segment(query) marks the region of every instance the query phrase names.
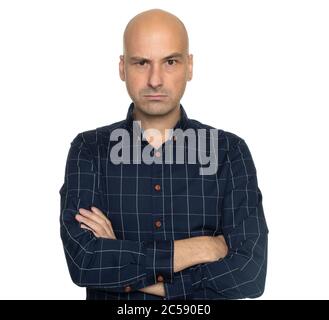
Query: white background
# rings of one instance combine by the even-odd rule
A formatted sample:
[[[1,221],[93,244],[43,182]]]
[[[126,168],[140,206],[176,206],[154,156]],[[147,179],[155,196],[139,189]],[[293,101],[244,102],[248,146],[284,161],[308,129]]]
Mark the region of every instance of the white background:
[[[0,299],[85,299],[85,289],[75,286],[70,279],[59,234],[60,188],[64,180],[64,170],[70,143],[79,132],[106,125],[124,119],[130,102],[124,83],[119,79],[118,68],[119,56],[122,52],[122,33],[127,22],[140,11],[158,7],[176,14],[186,25],[190,38],[190,52],[194,54],[194,79],[188,84],[182,103],[189,117],[236,134],[246,140],[257,168],[259,186],[263,194],[263,205],[270,231],[269,240],[268,273],[265,293],[260,299],[328,299],[329,272],[328,227],[328,175],[329,154],[328,150],[329,66],[329,1],[279,1],[209,1],[146,0],[96,1],[0,1],[0,63],[1,163],[0,295]]]

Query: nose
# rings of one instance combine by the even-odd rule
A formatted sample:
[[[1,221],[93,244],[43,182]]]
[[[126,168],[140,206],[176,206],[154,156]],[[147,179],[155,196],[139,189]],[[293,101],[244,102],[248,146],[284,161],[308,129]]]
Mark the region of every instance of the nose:
[[[160,66],[156,65],[152,65],[149,72],[148,85],[153,88],[156,88],[162,86],[162,75],[161,73]]]

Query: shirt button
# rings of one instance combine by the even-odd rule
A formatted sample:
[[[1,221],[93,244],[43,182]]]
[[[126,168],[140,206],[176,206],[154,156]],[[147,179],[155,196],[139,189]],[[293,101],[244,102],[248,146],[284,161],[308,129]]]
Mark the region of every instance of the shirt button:
[[[154,187],[154,188],[156,191],[160,191],[161,190],[161,186],[158,184],[157,183]]]
[[[159,221],[155,221],[155,226],[158,228],[160,228],[162,224],[161,221],[157,220]]]
[[[124,288],[124,292],[128,293],[129,292],[133,289],[129,286],[127,286]]]
[[[162,275],[158,275],[157,278],[158,283],[159,282],[163,282],[164,281],[164,277]]]
[[[161,155],[162,154],[158,151],[157,152],[156,150],[155,155],[158,159]]]

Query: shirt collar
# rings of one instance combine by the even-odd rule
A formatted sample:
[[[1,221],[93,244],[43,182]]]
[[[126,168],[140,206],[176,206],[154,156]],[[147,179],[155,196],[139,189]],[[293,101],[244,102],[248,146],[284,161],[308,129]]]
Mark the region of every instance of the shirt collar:
[[[182,105],[180,103],[180,118],[177,122],[173,129],[173,131],[176,129],[181,128],[179,129],[185,130],[188,126],[189,119]],[[129,107],[127,114],[126,120],[126,125],[127,129],[131,132],[133,131],[133,122],[134,120],[133,115],[134,103],[132,102]]]

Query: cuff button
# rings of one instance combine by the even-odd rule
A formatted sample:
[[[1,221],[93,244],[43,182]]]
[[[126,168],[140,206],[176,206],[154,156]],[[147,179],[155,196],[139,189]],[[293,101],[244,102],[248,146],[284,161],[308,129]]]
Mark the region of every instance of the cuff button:
[[[164,277],[162,275],[158,275],[157,278],[158,283],[159,282],[163,282],[164,281]]]
[[[124,292],[129,293],[127,292],[131,292],[132,288],[130,286],[126,286],[124,289]]]

